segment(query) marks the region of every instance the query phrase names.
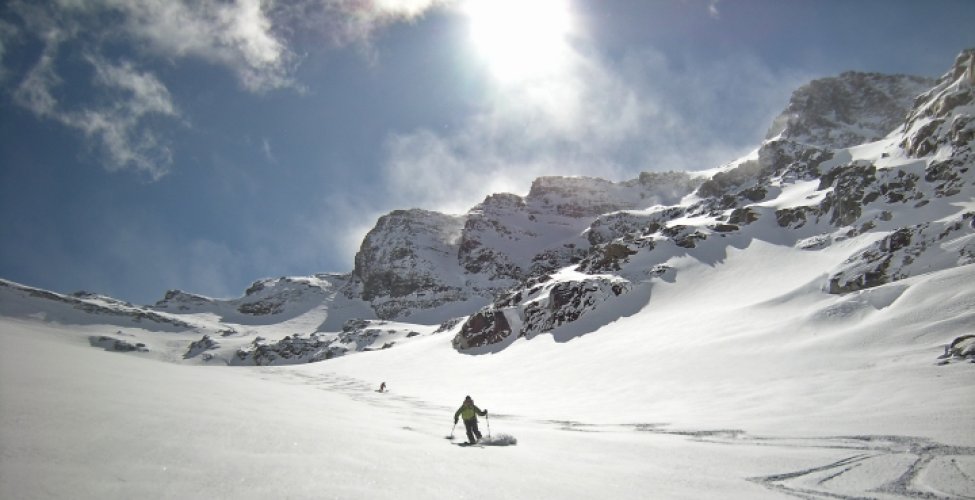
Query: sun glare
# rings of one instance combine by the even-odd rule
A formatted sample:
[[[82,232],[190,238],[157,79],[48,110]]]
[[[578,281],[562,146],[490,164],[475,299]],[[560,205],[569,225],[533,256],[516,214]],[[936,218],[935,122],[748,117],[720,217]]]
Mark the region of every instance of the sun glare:
[[[464,4],[464,11],[469,17],[472,43],[494,75],[502,81],[515,82],[552,75],[564,67],[568,58],[567,37],[572,26],[567,0],[467,0]]]

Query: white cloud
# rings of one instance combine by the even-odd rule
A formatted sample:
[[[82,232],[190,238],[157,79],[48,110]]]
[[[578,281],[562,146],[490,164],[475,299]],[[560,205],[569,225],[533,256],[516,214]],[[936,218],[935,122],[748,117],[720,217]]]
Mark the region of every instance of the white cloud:
[[[62,81],[55,71],[54,64],[57,54],[59,43],[55,34],[49,33],[44,49],[36,64],[28,73],[15,92],[14,97],[17,102],[29,109],[39,116],[47,118],[54,117],[57,113],[58,101],[51,93],[53,88],[59,85]]]
[[[112,43],[124,43],[137,51],[133,56],[173,60],[197,58],[233,71],[244,90],[259,93],[282,88],[302,89],[292,76],[300,58],[291,50],[285,37],[303,29],[330,36],[332,44],[368,43],[375,31],[391,23],[412,20],[432,8],[449,3],[444,0],[309,0],[294,2],[255,0],[61,0],[45,3],[11,0],[7,8],[23,22],[24,29],[18,35],[34,36],[45,45],[40,57],[14,90],[15,101],[42,118],[50,119],[85,133],[109,170],[134,168],[157,179],[167,173],[172,163],[172,152],[163,133],[149,125],[154,117],[178,118],[180,114],[163,82],[153,73],[137,69],[133,63],[108,56],[103,50]],[[64,89],[80,82],[65,81],[59,66],[61,49],[69,43],[75,52],[82,51],[96,72],[92,85],[102,90],[98,101],[63,103]],[[0,27],[0,59],[5,55],[7,44],[14,31],[5,20]],[[263,144],[263,152],[270,162],[275,160],[269,143]]]
[[[153,74],[146,72],[140,72],[129,62],[123,62],[117,65],[99,57],[88,57],[89,61],[96,70],[95,79],[97,84],[120,91],[128,97],[128,112],[136,117],[151,113],[157,113],[165,115],[176,115],[177,113],[167,88]]]
[[[55,89],[63,83],[53,67],[59,44],[57,37],[52,37],[39,60],[14,92],[15,101],[43,118],[55,120],[63,125],[80,131],[92,141],[93,148],[100,151],[100,157],[105,168],[114,171],[130,168],[146,173],[154,180],[166,174],[172,163],[172,153],[166,142],[146,121],[155,116],[177,117],[179,114],[165,86],[151,73],[141,72],[127,62],[115,64],[95,56],[87,57],[88,62],[95,68],[94,86],[113,96],[110,103],[93,106],[83,106],[69,109],[62,105],[54,95]]]
[[[441,8],[455,4],[459,0],[306,0],[290,2],[275,2],[269,7],[270,15],[278,24],[296,32],[309,32],[321,37],[330,45],[340,47],[356,45],[369,49],[376,33],[387,26],[400,22],[411,22],[421,17],[432,9]]]
[[[498,85],[480,113],[470,117],[464,125],[446,134],[424,129],[392,134],[386,143],[386,190],[399,207],[414,206],[457,213],[466,211],[487,194],[504,191],[525,194],[532,180],[541,175],[586,175],[620,180],[634,178],[641,171],[709,169],[736,158],[759,144],[773,116],[784,106],[789,94],[805,79],[800,75],[775,74],[755,58],[747,55],[707,63],[676,64],[660,51],[642,49],[609,63],[588,52],[576,51],[565,73],[512,86]]]
[[[42,38],[53,29],[62,34],[62,41],[85,41],[91,51],[98,52],[100,43],[107,41],[121,42],[144,53],[171,59],[198,58],[227,68],[236,74],[242,86],[251,91],[260,92],[295,85],[292,74],[297,58],[280,35],[268,14],[275,3],[259,0],[238,0],[231,2],[218,0],[61,0],[37,4],[20,0],[11,0],[8,9],[22,19],[30,33]]]
[[[277,164],[278,162],[273,152],[269,139],[263,137],[261,145],[261,150],[265,158],[268,162],[273,164]]]
[[[172,165],[172,152],[158,118],[178,119],[180,114],[165,84],[153,73],[137,68],[133,62],[105,55],[106,42],[123,43],[136,49],[134,56],[162,57],[167,59],[198,58],[223,66],[234,72],[245,89],[256,92],[295,85],[291,75],[295,56],[272,31],[272,25],[260,0],[221,1],[217,0],[63,0],[40,4],[13,0],[8,8],[23,21],[23,35],[33,36],[43,43],[44,49],[32,68],[14,88],[14,100],[41,117],[80,131],[88,138],[91,149],[97,151],[100,162],[109,170],[135,169],[157,179],[166,174]],[[62,62],[81,53],[93,69],[95,74],[90,82],[66,81],[60,69]],[[91,84],[93,92],[78,100],[66,101],[67,89]],[[61,57],[61,51],[70,44],[71,54]],[[116,22],[105,24],[106,15]]]
[[[719,5],[720,0],[710,0],[708,7],[708,11],[710,16],[715,19],[720,19],[720,12],[718,8],[718,3]]]
[[[295,85],[291,75],[295,56],[279,36],[273,32],[273,25],[260,0],[241,0],[234,2],[224,2],[213,0],[193,2],[170,0],[101,0],[85,3],[85,9],[91,9],[100,3],[103,8],[123,12],[123,28],[132,37],[148,42],[148,49],[164,57],[196,57],[227,67],[235,72],[244,88],[253,91],[263,91]]]

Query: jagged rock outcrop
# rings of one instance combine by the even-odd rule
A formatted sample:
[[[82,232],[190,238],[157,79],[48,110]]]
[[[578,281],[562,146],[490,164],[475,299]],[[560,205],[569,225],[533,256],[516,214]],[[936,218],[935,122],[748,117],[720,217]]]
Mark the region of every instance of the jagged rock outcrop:
[[[214,350],[220,347],[220,344],[214,340],[208,335],[203,335],[201,339],[190,343],[186,353],[184,355],[184,359],[189,359],[202,354],[204,360],[209,361],[212,357],[206,351]]]
[[[623,278],[607,275],[575,275],[568,278],[553,278],[546,276],[527,281],[522,289],[505,297],[469,317],[452,341],[454,348],[460,351],[465,351],[499,344],[521,337],[531,338],[537,335],[576,321],[599,308],[612,299],[632,290],[632,284]],[[514,327],[508,317],[517,319]]]
[[[306,337],[299,334],[289,335],[276,342],[266,344],[261,338],[255,339],[250,347],[238,349],[231,364],[261,366],[287,364],[307,363],[320,361],[344,354],[348,349],[341,346],[333,346],[334,340],[323,338],[314,333]]]
[[[168,310],[176,312],[186,312],[198,310],[213,303],[212,299],[198,295],[189,293],[179,290],[170,290],[165,293],[164,298],[156,303],[154,307],[158,309]]]
[[[410,309],[429,309],[448,302],[468,300],[472,294],[463,288],[462,271],[456,259],[464,218],[423,210],[396,210],[380,218],[376,225],[366,236],[355,258],[354,277],[359,281],[361,298],[371,302],[379,318],[393,318],[407,315]]]
[[[261,337],[254,339],[249,346],[238,349],[229,363],[236,365],[282,365],[317,362],[354,352],[366,352],[387,349],[399,342],[422,334],[410,328],[390,325],[383,321],[354,319],[346,322],[340,333],[325,333],[313,332],[307,335],[295,333],[274,342],[269,342]]]
[[[829,276],[829,293],[844,293],[873,287],[935,270],[975,263],[975,225],[975,212],[968,212],[956,218],[929,222],[897,229],[875,243],[851,256],[841,267]]]
[[[463,224],[463,218],[430,211],[414,209],[410,210],[397,210],[380,218],[376,225],[366,236],[356,256],[354,273],[362,282],[362,297],[366,300],[372,300],[378,297],[401,297],[423,290],[442,291],[458,288],[457,283],[448,283],[449,273],[443,272],[443,265],[454,263],[457,250],[457,243]]]
[[[406,318],[415,310],[427,310],[449,304],[470,303],[472,312],[522,280],[552,271],[580,260],[588,254],[593,241],[584,235],[595,219],[609,212],[644,209],[649,206],[675,204],[699,186],[703,179],[682,172],[642,173],[639,178],[623,182],[581,177],[543,177],[534,181],[528,195],[500,194],[491,195],[462,216],[451,216],[423,210],[395,211],[381,218],[367,236],[356,258],[355,278],[361,283],[361,296],[370,302],[380,319]]]
[[[175,290],[168,291],[164,298],[152,306],[153,310],[187,314],[202,313],[210,313],[231,322],[248,321],[268,322],[285,321],[317,307],[335,295],[337,290],[347,285],[349,278],[343,275],[333,274],[318,274],[314,276],[269,278],[254,282],[245,292],[245,296],[235,299],[215,299]]]
[[[674,280],[674,268],[667,263],[672,256],[713,256],[729,243],[721,238],[749,231],[814,252],[838,241],[875,233],[874,242],[856,250],[845,263],[830,272],[823,289],[830,293],[847,293],[950,267],[975,263],[975,213],[957,209],[973,198],[972,122],[975,51],[965,51],[934,88],[913,99],[936,82],[923,78],[854,73],[817,81],[799,90],[773,127],[769,139],[751,155],[730,164],[700,184],[694,203],[597,214],[586,233],[588,250],[573,269],[592,276],[591,280],[556,278],[561,271],[528,279],[470,318],[454,338],[454,346],[461,351],[509,342],[513,336],[529,336],[571,323],[619,294],[624,294],[655,280]],[[559,209],[561,213],[584,213],[588,207],[567,206]],[[553,198],[564,193],[556,189],[540,191]],[[850,148],[876,140],[869,148]],[[785,193],[806,193],[801,198]]]
[[[501,343],[510,337],[513,331],[503,311],[490,307],[472,314],[465,322],[460,331],[452,340],[453,347],[460,351]]]
[[[879,169],[873,164],[860,164],[847,167],[832,185],[833,190],[820,208],[824,212],[833,211],[832,221],[845,225],[858,224],[859,232],[874,229],[884,222],[896,224],[894,213],[899,205],[917,209],[952,198],[970,202],[974,195],[972,169],[975,165],[972,148],[975,143],[975,122],[972,117],[975,106],[975,79],[972,75],[975,64],[975,50],[969,49],[959,55],[952,69],[941,78],[933,89],[919,96],[903,127],[899,146],[907,156],[919,158],[922,163]],[[915,224],[896,227],[881,240],[851,257],[829,280],[829,290],[835,294],[879,285],[921,273],[975,262],[975,237],[972,233],[975,212],[964,212]],[[885,208],[867,221],[861,214],[866,210],[877,212],[877,204]]]
[[[923,77],[900,75],[889,75],[849,71],[835,77],[816,79],[794,92],[786,109],[774,120],[766,138],[771,139],[778,136],[806,144],[832,149],[844,148],[878,140],[902,124],[906,110],[910,109],[913,99],[919,94],[930,88],[934,81]]]
[[[629,291],[632,285],[628,282],[616,277],[595,276],[581,281],[567,281],[557,282],[547,289],[547,296],[533,297],[522,303],[523,324],[519,335],[530,337],[552,330],[560,326],[577,321],[583,316],[595,310],[612,298],[617,297]]]
[[[946,147],[967,149],[970,154],[972,140],[975,136],[975,129],[971,112],[957,112],[958,109],[971,104],[975,90],[975,49],[967,49],[958,55],[951,70],[940,78],[934,87],[917,97],[914,107],[903,126],[904,138],[900,145],[910,156],[921,157],[931,154],[941,147]]]

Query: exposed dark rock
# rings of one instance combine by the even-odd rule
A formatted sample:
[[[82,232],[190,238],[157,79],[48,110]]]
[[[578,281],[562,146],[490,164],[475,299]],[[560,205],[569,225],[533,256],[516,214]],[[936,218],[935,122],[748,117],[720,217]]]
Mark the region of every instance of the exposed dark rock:
[[[777,224],[781,227],[795,229],[802,227],[807,221],[807,215],[810,210],[806,207],[795,207],[797,208],[780,209],[775,212]]]
[[[452,342],[454,348],[461,351],[473,348],[499,343],[511,335],[512,330],[503,312],[491,308],[477,312],[466,321],[461,330],[454,338]]]
[[[592,252],[589,257],[583,260],[578,269],[582,272],[593,274],[602,273],[621,270],[621,263],[625,262],[629,256],[636,254],[636,250],[630,249],[627,245],[620,243],[612,243],[593,248]]]
[[[255,316],[261,316],[277,314],[282,312],[284,305],[284,301],[280,299],[276,300],[267,300],[241,304],[238,308],[238,312]]]
[[[786,109],[774,122],[768,134],[768,138],[779,136],[807,144],[829,148],[842,148],[878,140],[901,124],[912,104],[914,97],[928,88],[934,83],[932,79],[910,76],[855,72],[845,72],[838,76],[814,80],[794,92]]]
[[[820,179],[819,190],[833,188],[824,198],[820,205],[820,212],[825,215],[830,213],[830,223],[838,227],[851,225],[861,216],[863,206],[877,198],[879,193],[867,191],[876,183],[877,168],[871,164],[854,163],[850,165],[837,167],[831,170]]]
[[[715,232],[724,233],[728,233],[737,231],[740,229],[738,225],[732,224],[718,224],[711,227]]]
[[[124,340],[108,336],[89,336],[89,344],[93,347],[99,347],[111,352],[145,352],[149,350],[147,346],[143,343],[136,343],[134,344]]]
[[[188,359],[196,356],[209,350],[213,350],[219,348],[219,343],[215,341],[208,335],[204,335],[199,341],[192,341],[187,351],[184,355],[184,359]]]
[[[590,312],[595,310],[609,299],[626,293],[632,288],[628,282],[610,280],[603,278],[595,278],[583,281],[561,282],[550,288],[547,300],[534,300],[526,302],[523,307],[524,323],[520,335],[529,337],[552,330],[558,327],[575,321]]]
[[[250,364],[261,366],[280,364],[288,364],[323,361],[344,354],[349,349],[339,346],[333,346],[333,341],[323,339],[316,334],[304,338],[299,334],[293,334],[286,337],[272,344],[264,344],[262,338],[255,339],[251,348],[240,348],[235,355],[235,364]]]
[[[738,226],[748,225],[758,220],[761,215],[753,209],[749,208],[740,208],[732,211],[728,219],[728,223]]]

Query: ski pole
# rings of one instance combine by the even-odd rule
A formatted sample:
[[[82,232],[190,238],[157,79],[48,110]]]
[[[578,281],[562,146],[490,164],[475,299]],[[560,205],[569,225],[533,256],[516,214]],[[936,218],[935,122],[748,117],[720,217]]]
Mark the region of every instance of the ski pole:
[[[448,439],[453,439],[454,437],[454,431],[456,427],[457,423],[455,422],[453,425],[453,426],[448,437]]]
[[[487,423],[488,431],[488,436],[489,440],[491,439],[490,422],[489,413],[488,415],[486,412],[485,417]]]

